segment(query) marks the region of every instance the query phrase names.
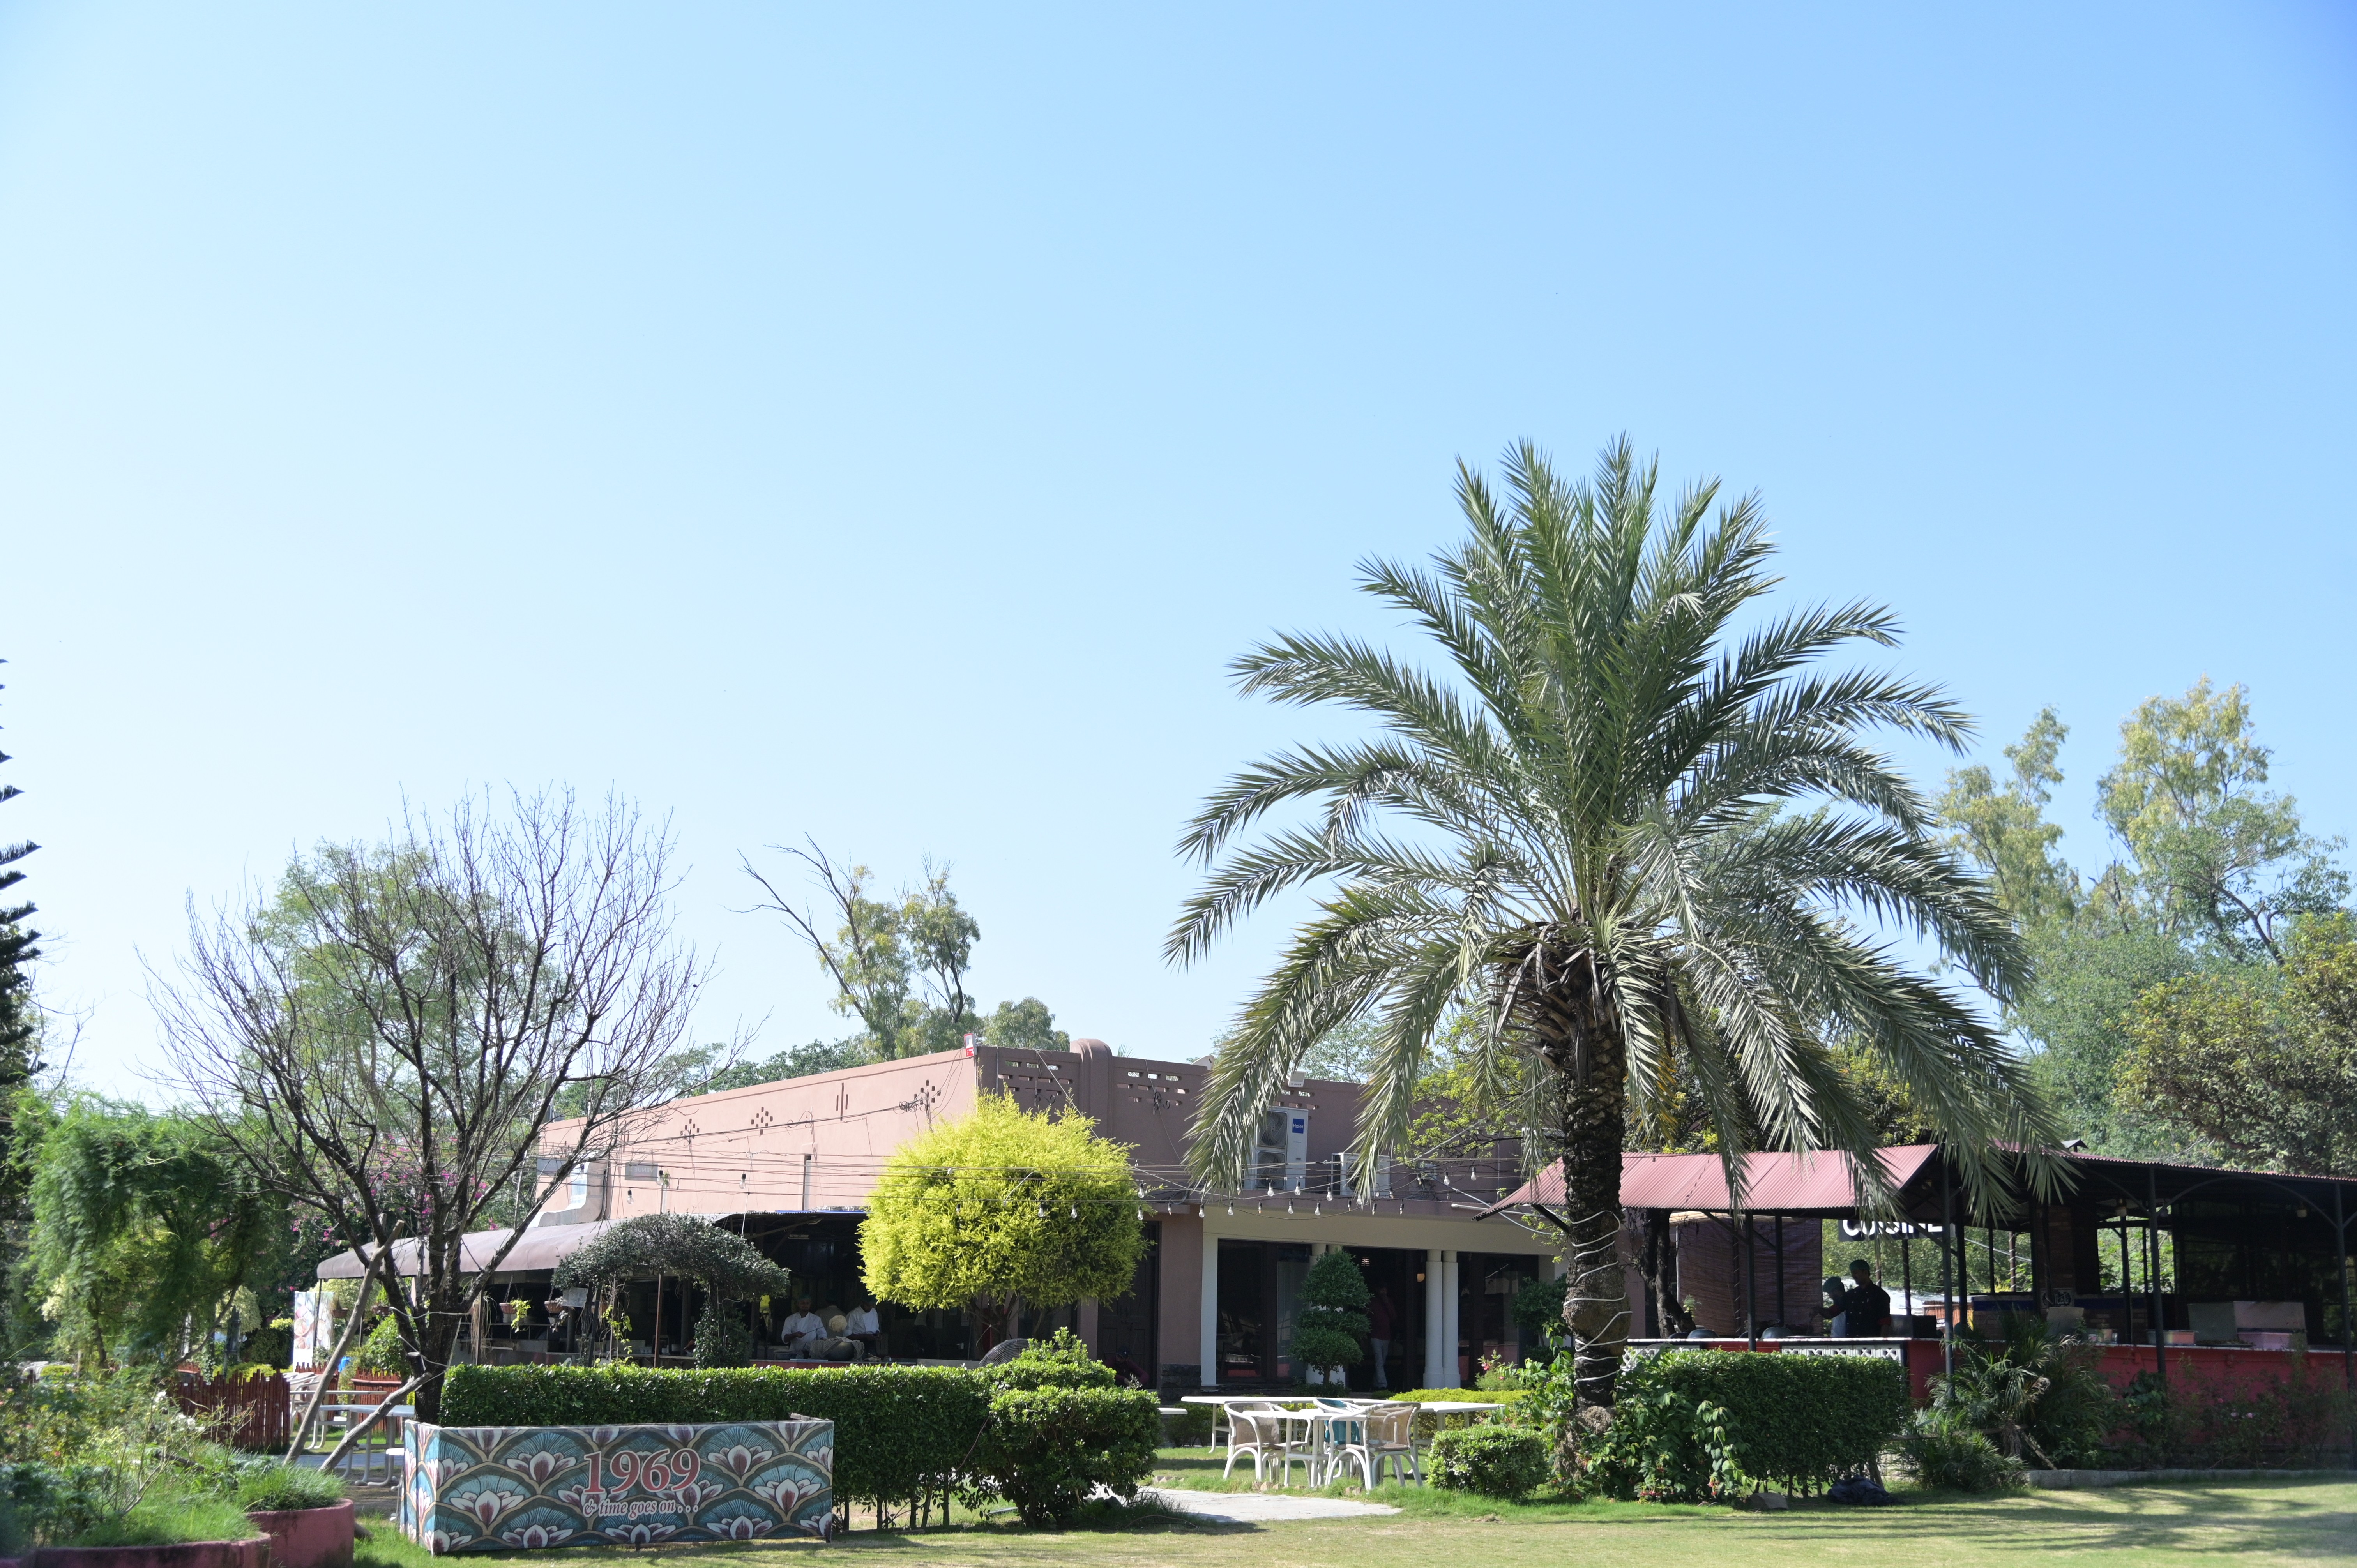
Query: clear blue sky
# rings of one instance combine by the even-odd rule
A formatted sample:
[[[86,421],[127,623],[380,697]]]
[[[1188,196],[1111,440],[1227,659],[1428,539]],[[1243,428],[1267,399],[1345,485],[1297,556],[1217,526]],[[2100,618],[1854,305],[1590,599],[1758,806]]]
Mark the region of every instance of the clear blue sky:
[[[2087,806],[2124,711],[2204,675],[2249,682],[2278,771],[2320,832],[2357,831],[2348,671],[2357,330],[2357,24],[2326,5],[1922,8],[1006,7],[111,5],[0,6],[0,742],[48,946],[44,994],[84,1021],[83,1077],[130,1092],[155,1041],[137,955],[171,961],[189,895],[206,905],[275,872],[291,851],[487,783],[613,785],[672,817],[688,863],[682,926],[722,962],[701,1032],[768,1015],[767,1047],[842,1032],[810,959],[744,905],[737,853],[809,833],[895,882],[939,857],[983,925],[977,991],[1045,998],[1064,1026],[1145,1054],[1200,1053],[1283,933],[1268,920],[1200,971],[1169,972],[1157,949],[1189,875],[1169,851],[1189,806],[1235,764],[1324,725],[1239,702],[1223,666],[1274,627],[1391,628],[1350,585],[1356,557],[1423,552],[1451,537],[1450,466],[1531,435],[1576,466],[1624,429],[1680,478],[1706,470],[1764,493],[1795,594],[1886,598],[1906,618],[1905,668],[1948,682],[2000,744],[2050,702],[2075,726],[2061,814],[2082,860],[2102,853]]]

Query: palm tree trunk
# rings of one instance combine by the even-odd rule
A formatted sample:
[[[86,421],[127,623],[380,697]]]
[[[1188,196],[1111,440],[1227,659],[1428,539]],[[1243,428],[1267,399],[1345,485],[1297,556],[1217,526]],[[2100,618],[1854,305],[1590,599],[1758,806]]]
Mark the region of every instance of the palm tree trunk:
[[[1625,1037],[1608,993],[1594,983],[1592,962],[1584,955],[1571,964],[1536,1008],[1540,1047],[1555,1069],[1561,1090],[1560,1137],[1565,1175],[1568,1280],[1563,1311],[1575,1352],[1578,1403],[1609,1408],[1614,1402],[1616,1379],[1628,1333],[1628,1295],[1618,1247],[1621,1219],[1620,1184],[1626,1130]]]

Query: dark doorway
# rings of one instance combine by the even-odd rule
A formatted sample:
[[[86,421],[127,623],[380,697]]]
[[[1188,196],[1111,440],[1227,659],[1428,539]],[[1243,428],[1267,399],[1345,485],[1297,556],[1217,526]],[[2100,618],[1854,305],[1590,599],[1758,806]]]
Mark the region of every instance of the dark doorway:
[[[1348,1385],[1353,1391],[1415,1389],[1423,1383],[1426,1331],[1424,1273],[1426,1259],[1421,1250],[1352,1248],[1349,1250],[1359,1263],[1372,1295],[1382,1292],[1390,1302],[1392,1332],[1380,1378],[1372,1353],[1374,1334],[1370,1333],[1370,1357],[1347,1369]],[[1370,1307],[1371,1325],[1379,1325],[1382,1317]]]
[[[1496,1357],[1508,1365],[1519,1364],[1526,1354],[1538,1354],[1542,1347],[1523,1345],[1523,1334],[1510,1311],[1514,1296],[1524,1285],[1537,1278],[1543,1260],[1532,1256],[1459,1253],[1459,1286],[1458,1369],[1461,1386],[1473,1387],[1484,1359]]]
[[[1157,1377],[1160,1225],[1151,1221],[1145,1227],[1148,1247],[1138,1265],[1128,1292],[1116,1299],[1099,1301],[1097,1355],[1118,1371],[1137,1378],[1143,1386],[1154,1387]]]
[[[1292,1328],[1297,1313],[1300,1287],[1309,1266],[1311,1252],[1307,1243],[1220,1240],[1217,1294],[1219,1382],[1290,1386],[1297,1375],[1290,1362]]]

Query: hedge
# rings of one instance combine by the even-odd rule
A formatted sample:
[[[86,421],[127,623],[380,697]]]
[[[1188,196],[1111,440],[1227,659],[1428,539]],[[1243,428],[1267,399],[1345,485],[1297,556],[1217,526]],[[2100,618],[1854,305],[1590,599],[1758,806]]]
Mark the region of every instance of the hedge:
[[[1040,1388],[1001,1391],[990,1402],[990,1425],[977,1454],[984,1490],[1013,1504],[1027,1525],[1052,1527],[1068,1523],[1101,1486],[1126,1503],[1135,1499],[1139,1486],[1152,1472],[1159,1433],[1158,1398],[1148,1390],[1103,1388]]]
[[[1689,1413],[1702,1406],[1717,1406],[1732,1455],[1745,1476],[1801,1494],[1820,1490],[1874,1464],[1882,1451],[1894,1444],[1907,1425],[1910,1407],[1904,1370],[1898,1363],[1881,1358],[1694,1350],[1661,1352],[1633,1359],[1619,1378],[1615,1422],[1598,1448],[1608,1453],[1639,1435],[1620,1428],[1645,1423],[1640,1413],[1671,1394],[1674,1407]],[[1709,1463],[1697,1434],[1693,1460],[1706,1474]],[[1666,1427],[1649,1442],[1687,1439]]]
[[[945,1492],[954,1474],[966,1469],[989,1411],[993,1386],[985,1375],[961,1369],[889,1366],[828,1369],[657,1369],[625,1366],[457,1366],[449,1370],[442,1391],[441,1420],[453,1426],[527,1425],[566,1426],[776,1421],[801,1414],[835,1423],[834,1489],[839,1500],[898,1506]]]
[[[1428,1459],[1433,1483],[1445,1489],[1470,1491],[1480,1495],[1509,1499],[1522,1497],[1546,1481],[1549,1471],[1548,1446],[1542,1435],[1527,1428],[1488,1424],[1441,1433],[1431,1444]]]
[[[1462,1388],[1455,1389],[1423,1389],[1394,1392],[1385,1397],[1393,1402],[1436,1407],[1462,1402],[1487,1402],[1513,1406],[1526,1398],[1526,1390],[1490,1391]],[[1418,1411],[1414,1423],[1415,1435],[1427,1439],[1445,1430],[1463,1430],[1474,1424],[1476,1414],[1448,1414],[1442,1407]],[[1504,1419],[1513,1419],[1515,1412],[1511,1410],[1496,1413]]]

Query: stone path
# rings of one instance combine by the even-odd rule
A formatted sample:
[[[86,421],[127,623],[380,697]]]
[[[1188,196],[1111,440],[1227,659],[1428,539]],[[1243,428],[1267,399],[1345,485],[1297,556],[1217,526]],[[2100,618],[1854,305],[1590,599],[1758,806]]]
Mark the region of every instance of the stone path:
[[[1174,1510],[1208,1520],[1230,1522],[1271,1522],[1323,1519],[1394,1515],[1401,1511],[1394,1507],[1338,1498],[1275,1493],[1209,1492],[1178,1488],[1142,1488],[1140,1493]]]

